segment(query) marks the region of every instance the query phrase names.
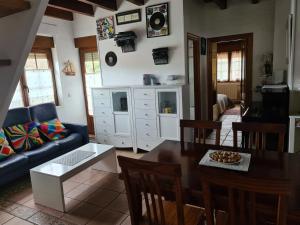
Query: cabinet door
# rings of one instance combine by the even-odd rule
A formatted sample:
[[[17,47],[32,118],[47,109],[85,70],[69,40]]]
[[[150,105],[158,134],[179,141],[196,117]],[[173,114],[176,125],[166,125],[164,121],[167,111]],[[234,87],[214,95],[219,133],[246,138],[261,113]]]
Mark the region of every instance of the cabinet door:
[[[179,121],[180,117],[179,108],[179,101],[178,90],[176,89],[160,89],[162,90],[157,90],[157,108],[158,112],[157,112],[159,117],[158,122],[159,132],[160,138],[170,140],[179,140]]]
[[[112,89],[111,92],[112,104],[114,128],[114,133],[117,135],[131,135],[131,125],[129,105],[130,103],[128,90],[118,90]]]

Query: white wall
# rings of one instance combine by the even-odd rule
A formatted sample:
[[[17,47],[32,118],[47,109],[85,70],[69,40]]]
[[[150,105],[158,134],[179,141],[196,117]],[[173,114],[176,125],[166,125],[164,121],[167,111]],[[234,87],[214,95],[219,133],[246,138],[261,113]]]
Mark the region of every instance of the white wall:
[[[56,80],[58,88],[59,101],[60,105],[56,108],[60,119],[65,122],[70,122],[75,123],[86,124],[86,117],[84,97],[83,90],[82,79],[80,67],[79,54],[78,49],[76,49],[74,45],[73,22],[53,18],[45,16],[44,17],[38,31],[39,36],[40,35],[50,36],[54,38],[55,47],[52,51],[55,70]],[[66,76],[62,71],[64,64],[68,59],[73,63],[75,68],[76,74],[75,76]]]
[[[143,75],[148,73],[158,75],[163,83],[167,75],[185,75],[185,66],[184,47],[183,4],[183,0],[173,0],[169,1],[170,9],[170,36],[154,38],[147,38],[146,31],[145,6],[141,7],[142,11],[142,20],[141,22],[118,26],[115,26],[116,32],[129,31],[134,31],[138,37],[136,41],[136,51],[129,53],[122,53],[121,48],[116,46],[114,39],[99,41],[99,48],[103,81],[103,86],[120,85],[141,85],[143,82]],[[113,15],[117,12],[113,12],[98,8],[95,14],[95,18],[88,17],[79,15],[75,15],[74,28],[74,33],[75,37],[87,36],[96,34],[96,19]],[[166,47],[170,47],[169,55],[170,59],[168,65],[155,66],[153,61],[152,54],[152,48]],[[118,57],[118,61],[115,67],[111,67],[107,66],[104,59],[107,52],[114,51]],[[135,9],[139,7],[127,1],[122,1],[118,12],[120,12]],[[164,0],[148,0],[146,6],[163,2],[167,2]]]
[[[261,59],[262,55],[266,53],[273,53],[274,20],[274,0],[262,0],[257,4],[251,4],[251,2],[247,0],[228,0],[228,9],[222,10],[214,3],[204,3],[203,1],[191,0],[184,0],[185,26],[186,31],[206,38],[254,32],[253,61],[253,89],[260,83],[261,67],[262,66]],[[204,91],[203,95],[206,96],[206,57],[202,57],[201,62],[201,74],[203,84],[202,89]],[[253,100],[259,100],[261,96],[253,91]]]
[[[41,20],[47,5],[48,1],[44,0],[40,1],[33,0],[29,0],[31,4],[31,8],[28,10],[2,18],[0,18],[0,59],[12,59],[12,65],[3,67],[0,67],[0,74],[1,78],[0,89],[0,125],[4,121],[6,114],[20,77],[23,72],[24,66],[28,55],[30,51],[35,38],[36,33]]]

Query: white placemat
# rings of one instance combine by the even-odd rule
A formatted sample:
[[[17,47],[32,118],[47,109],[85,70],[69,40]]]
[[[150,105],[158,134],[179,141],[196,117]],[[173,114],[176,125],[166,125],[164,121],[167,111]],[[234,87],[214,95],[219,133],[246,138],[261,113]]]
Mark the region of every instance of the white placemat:
[[[227,169],[247,172],[249,169],[250,162],[251,158],[251,154],[245,153],[238,153],[241,155],[242,159],[242,160],[240,163],[236,164],[225,164],[213,161],[209,156],[209,154],[216,151],[217,150],[208,150],[208,151],[198,164],[200,165],[222,168]]]

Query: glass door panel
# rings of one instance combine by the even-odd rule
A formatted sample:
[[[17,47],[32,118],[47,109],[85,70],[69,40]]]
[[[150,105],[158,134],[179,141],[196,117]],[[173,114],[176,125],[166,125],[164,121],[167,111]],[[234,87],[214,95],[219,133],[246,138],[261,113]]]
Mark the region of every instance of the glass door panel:
[[[113,109],[114,112],[128,112],[128,105],[127,92],[123,91],[125,92],[112,92]]]
[[[159,91],[158,94],[158,99],[159,113],[162,114],[177,114],[177,92],[173,91],[174,92],[166,91]]]

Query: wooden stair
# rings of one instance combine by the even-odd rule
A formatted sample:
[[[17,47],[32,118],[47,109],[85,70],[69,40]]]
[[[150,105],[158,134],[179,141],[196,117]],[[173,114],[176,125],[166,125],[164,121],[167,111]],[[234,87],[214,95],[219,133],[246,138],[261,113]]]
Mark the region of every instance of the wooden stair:
[[[23,0],[0,0],[0,18],[3,17],[9,16],[9,15],[17,13],[25,10],[30,9],[30,2]]]
[[[4,59],[0,59],[0,67],[7,66],[11,65],[11,60],[7,59],[2,60]]]

